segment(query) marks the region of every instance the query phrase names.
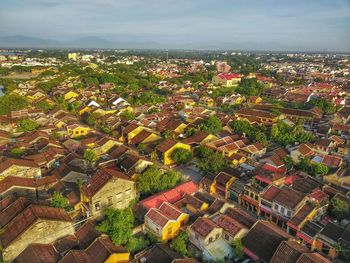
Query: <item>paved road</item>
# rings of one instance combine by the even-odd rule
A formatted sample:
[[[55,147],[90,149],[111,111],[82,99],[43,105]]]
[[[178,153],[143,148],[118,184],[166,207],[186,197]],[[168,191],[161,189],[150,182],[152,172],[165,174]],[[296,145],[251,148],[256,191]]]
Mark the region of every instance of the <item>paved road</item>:
[[[178,171],[183,174],[183,175],[186,180],[189,179],[195,182],[195,183],[199,183],[202,177],[202,176],[199,171],[195,166],[196,165],[192,165],[188,166],[179,166],[175,168]]]

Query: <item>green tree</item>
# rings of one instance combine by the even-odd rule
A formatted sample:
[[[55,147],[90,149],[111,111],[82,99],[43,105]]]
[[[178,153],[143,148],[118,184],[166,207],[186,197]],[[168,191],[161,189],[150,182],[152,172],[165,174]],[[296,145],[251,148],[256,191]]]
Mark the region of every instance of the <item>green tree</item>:
[[[20,148],[14,148],[11,150],[11,154],[15,157],[20,157],[24,155],[25,152],[26,151]]]
[[[83,156],[85,160],[89,161],[90,162],[94,162],[98,160],[98,157],[96,153],[93,149],[86,149],[84,152]]]
[[[36,107],[44,111],[45,112],[47,112],[53,109],[54,108],[54,104],[49,103],[48,101],[44,100],[45,101],[41,101],[36,104]]]
[[[171,159],[175,161],[176,163],[181,164],[186,164],[191,161],[191,160],[193,156],[191,151],[186,149],[180,148],[176,148],[171,154]]]
[[[312,173],[317,176],[322,176],[328,174],[329,169],[328,168],[327,166],[320,163],[316,163],[312,164]]]
[[[135,119],[135,114],[133,112],[129,111],[122,111],[124,112],[120,113],[120,117],[124,120],[126,120],[130,121]]]
[[[349,205],[346,201],[339,198],[340,197],[335,197],[333,198],[332,198],[329,210],[331,215],[335,217],[336,219],[341,220],[345,218],[349,213]]]
[[[55,191],[53,194],[50,205],[53,206],[51,207],[66,209],[64,210],[68,211],[72,208],[70,208],[68,199],[65,197],[60,193]]]
[[[100,231],[107,234],[111,239],[115,245],[124,245],[128,243],[131,238],[133,225],[135,220],[131,208],[128,208],[123,210],[119,210],[111,208],[107,208],[104,213],[105,218],[96,228]]]
[[[232,244],[232,246],[235,258],[237,258],[242,259],[244,255],[244,250],[243,252],[244,247],[240,238],[237,238],[236,240],[235,238]]]
[[[229,163],[227,159],[224,158],[222,154],[212,151],[214,150],[208,149],[203,150],[204,146],[200,151],[199,156],[200,159],[197,162],[197,167],[203,172],[209,172],[216,173],[221,171],[227,167]]]
[[[291,157],[289,156],[287,156],[282,159],[282,160],[285,165],[287,170],[291,170],[293,167],[293,161]]]
[[[177,252],[184,256],[188,256],[188,252],[187,247],[188,239],[189,239],[188,235],[185,231],[181,231],[177,237],[171,242],[171,248],[175,250]]]
[[[158,187],[157,191],[163,191],[174,187],[180,181],[181,175],[180,173],[174,170],[169,170],[160,177],[159,188]]]
[[[266,145],[267,141],[266,132],[266,128],[263,126],[255,125],[251,125],[248,121],[242,120],[235,120],[237,121],[233,121],[230,125],[235,132],[240,134],[244,134],[251,140],[255,142],[258,142],[264,145]]]
[[[12,111],[21,110],[27,106],[28,104],[28,102],[26,98],[22,96],[15,94],[5,94],[4,96],[0,97],[0,115],[2,115],[10,113]]]
[[[28,119],[23,119],[18,122],[18,131],[24,132],[37,130],[39,126],[39,124],[35,121]]]
[[[134,254],[148,247],[150,244],[151,243],[149,239],[141,236],[142,237],[131,237],[129,241],[127,243],[125,247],[126,247],[127,251],[129,251]]]
[[[166,190],[173,187],[177,184],[180,179],[180,174],[172,170],[168,171],[167,173],[163,174],[157,166],[153,165],[150,166],[142,173],[137,177],[136,186],[137,190],[141,193],[146,195],[155,193],[161,191]]]
[[[201,128],[202,130],[211,134],[215,134],[220,131],[222,130],[222,126],[221,122],[219,118],[215,116],[209,116],[209,117],[205,119],[201,125]]]
[[[98,112],[94,112],[90,114],[89,114],[86,119],[86,123],[90,126],[94,126],[99,120],[101,118],[101,114],[97,113]]]

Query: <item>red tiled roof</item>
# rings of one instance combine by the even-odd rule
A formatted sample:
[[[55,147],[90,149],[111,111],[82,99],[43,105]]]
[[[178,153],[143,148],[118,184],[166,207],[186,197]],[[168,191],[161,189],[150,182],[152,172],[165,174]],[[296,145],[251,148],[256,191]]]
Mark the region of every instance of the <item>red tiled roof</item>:
[[[41,178],[37,179],[21,177],[11,176],[9,176],[4,178],[4,179],[0,181],[0,192],[4,192],[12,187],[18,186],[19,187],[23,187],[34,188],[42,186],[46,184],[50,184],[55,182],[58,180],[53,176],[48,176]]]
[[[107,168],[103,168],[98,171],[82,186],[81,191],[86,195],[90,197],[96,194],[109,180],[113,178],[113,177],[118,178],[125,180],[132,181],[128,176],[121,172],[113,169]]]
[[[14,240],[19,236],[38,219],[54,220],[61,221],[71,221],[71,219],[65,210],[51,207],[35,205],[31,205],[28,207],[19,214],[9,223],[5,226],[3,234],[0,235],[0,239],[1,243],[4,248],[11,244],[13,240]]]
[[[238,222],[245,226],[247,228],[251,228],[257,220],[247,212],[240,208],[235,207],[235,208],[230,207],[230,208],[227,209],[224,214],[234,219]]]
[[[288,187],[284,187],[277,195],[274,200],[275,201],[288,208],[294,209],[302,200],[304,198],[304,194],[301,193],[294,190],[293,189]]]
[[[17,256],[14,262],[19,263],[56,263],[58,262],[60,258],[59,254],[55,251],[54,247],[50,244],[30,244],[22,253]]]
[[[141,201],[140,200],[140,204],[148,210],[152,208],[158,208],[165,201],[169,202],[170,203],[174,203],[179,200],[185,195],[183,194],[190,194],[190,195],[198,191],[198,187],[194,182],[190,181],[179,185],[172,189],[159,193],[156,194],[145,199]]]
[[[167,139],[165,140],[156,146],[156,150],[162,153],[164,153],[169,150],[169,149],[175,145],[176,145],[177,142],[171,139]]]
[[[218,218],[217,223],[217,225],[222,228],[226,231],[230,233],[230,235],[234,237],[235,236],[239,233],[239,231],[246,227],[245,226],[239,223],[239,222],[232,218],[226,215],[222,215]]]
[[[222,79],[230,80],[240,78],[242,77],[238,74],[234,73],[220,73],[219,75],[218,73],[218,77],[220,77]]]
[[[0,166],[0,173],[4,172],[6,170],[12,166],[15,165],[19,166],[30,167],[39,168],[39,167],[34,161],[22,159],[8,158],[7,158],[3,161],[1,161]]]
[[[319,254],[320,253],[314,252],[316,253],[305,253],[295,262],[298,263],[330,263],[333,261],[331,261]]]
[[[165,202],[159,207],[159,211],[164,215],[170,219],[176,221],[181,216],[182,212],[174,206],[169,203]]]
[[[295,241],[283,241],[278,247],[271,260],[270,263],[295,263],[300,256],[304,253],[310,252],[308,249]]]
[[[251,228],[245,237],[243,237],[242,242],[245,248],[252,252],[256,257],[261,259],[265,261],[265,262],[269,262],[273,256],[274,253],[282,241],[288,240],[292,237],[277,226],[272,223],[265,221],[260,220]]]
[[[272,186],[268,188],[265,192],[262,193],[261,198],[268,201],[272,202],[273,200],[281,190],[281,189],[274,185],[272,185]]]
[[[26,198],[22,197],[21,197],[17,199],[6,208],[4,210],[0,212],[0,226],[2,227],[6,225],[8,223],[15,217],[20,213],[28,206],[30,202]]]
[[[88,221],[82,225],[75,233],[75,235],[79,242],[79,247],[82,249],[84,249],[90,245],[95,239],[101,235],[101,233],[96,229],[94,224],[90,221]]]
[[[204,238],[213,230],[218,227],[215,223],[208,218],[203,217],[199,217],[190,227],[190,228]]]

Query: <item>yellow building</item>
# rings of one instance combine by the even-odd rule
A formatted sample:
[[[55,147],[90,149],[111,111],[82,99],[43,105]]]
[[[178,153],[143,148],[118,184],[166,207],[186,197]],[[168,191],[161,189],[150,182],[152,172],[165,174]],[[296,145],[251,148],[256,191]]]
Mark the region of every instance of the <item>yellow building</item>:
[[[76,61],[78,57],[78,54],[76,53],[68,53],[68,59]]]
[[[69,100],[78,96],[79,96],[79,94],[73,91],[68,91],[68,92],[64,94],[64,100],[68,101]]]
[[[241,80],[241,75],[234,73],[221,73],[213,77],[212,82],[215,85],[230,86],[234,86],[239,84]]]
[[[189,219],[189,215],[183,212],[174,206],[167,202],[163,202],[161,206],[157,209],[158,208],[151,208],[145,216],[145,223],[146,231],[157,237],[161,241],[165,242],[176,237],[180,231],[180,228],[186,224]]]
[[[95,173],[86,183],[82,185],[81,190],[82,212],[87,216],[99,219],[103,217],[103,211],[107,208],[123,209],[127,208],[136,197],[136,190],[134,181],[125,174],[114,169],[106,168],[102,168]]]
[[[175,141],[171,139],[166,139],[161,143],[156,146],[156,151],[158,155],[158,157],[162,159],[163,164],[166,165],[174,164],[176,162],[175,161],[171,159],[171,155],[175,149],[177,149],[181,148],[186,150],[191,151],[191,146],[187,144]]]
[[[84,113],[89,112],[93,109],[88,106],[82,105],[78,108],[78,111],[79,115],[83,115]]]
[[[68,135],[72,138],[78,138],[76,137],[86,136],[92,130],[89,127],[78,124],[67,125],[67,131]]]
[[[239,154],[235,153],[233,153],[229,158],[231,162],[231,163],[233,166],[237,166],[245,162],[247,158]]]
[[[218,139],[216,136],[203,131],[199,131],[190,137],[183,140],[183,143],[189,144],[192,148],[193,147],[201,145],[205,145],[205,144]]]
[[[154,133],[144,129],[135,136],[128,140],[128,144],[137,145],[142,144],[140,143],[145,144],[161,140],[162,137],[157,134]]]

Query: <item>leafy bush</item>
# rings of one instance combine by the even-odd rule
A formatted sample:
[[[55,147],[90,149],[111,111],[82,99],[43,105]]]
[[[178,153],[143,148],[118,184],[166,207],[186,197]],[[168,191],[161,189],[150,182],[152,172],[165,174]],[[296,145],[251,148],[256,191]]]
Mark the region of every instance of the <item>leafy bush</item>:
[[[171,159],[175,161],[176,163],[181,164],[185,164],[191,161],[191,160],[193,156],[191,151],[182,148],[178,148],[174,150],[171,155]]]

